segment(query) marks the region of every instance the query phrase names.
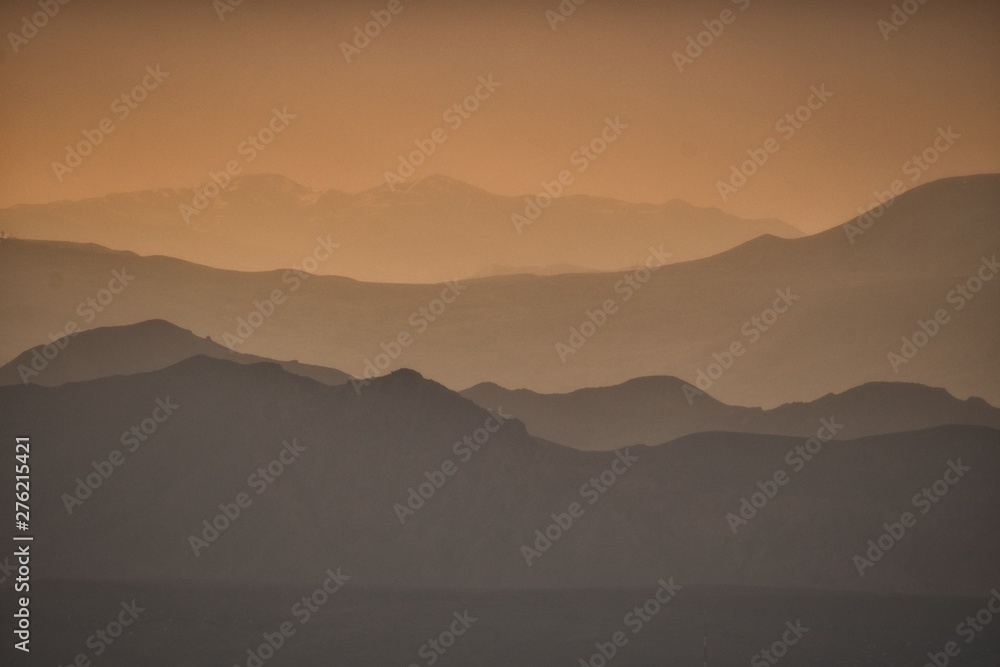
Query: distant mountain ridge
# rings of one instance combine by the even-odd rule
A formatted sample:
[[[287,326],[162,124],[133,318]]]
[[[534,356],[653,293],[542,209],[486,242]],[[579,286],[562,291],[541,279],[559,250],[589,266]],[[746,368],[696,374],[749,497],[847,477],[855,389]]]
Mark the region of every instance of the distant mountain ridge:
[[[330,236],[344,251],[318,267],[314,272],[380,282],[436,282],[481,274],[492,266],[507,267],[501,273],[535,272],[532,267],[584,266],[606,271],[636,264],[649,245],[665,245],[675,262],[711,255],[764,233],[797,238],[802,232],[778,220],[744,220],[715,209],[701,209],[676,200],[660,205],[629,203],[570,194],[555,200],[529,229],[518,231],[510,217],[526,208],[525,197],[501,197],[445,176],[431,176],[390,189],[386,184],[352,195],[337,191],[317,192],[273,173],[238,176],[211,197],[196,198],[195,191],[177,188],[110,195],[92,199],[17,206],[0,210],[0,228],[23,238],[92,242],[145,255],[165,255],[220,268],[260,271],[298,265],[320,237]],[[600,245],[585,242],[602,237]]]
[[[526,390],[509,390],[492,383],[483,383],[457,393],[483,408],[508,414],[524,423],[531,435],[579,450],[609,451],[639,444],[653,445],[696,433],[717,431],[811,437],[822,419],[834,419],[846,425],[837,438],[854,439],[871,435],[912,431],[947,425],[977,425],[1000,429],[1000,410],[977,398],[960,400],[942,389],[904,383],[871,383],[809,402],[789,403],[770,410],[726,405],[675,377],[640,377],[616,386],[580,389],[566,394],[540,394]],[[159,370],[198,355],[245,364],[274,363],[292,374],[310,378],[331,386],[345,384],[352,378],[338,370],[232,352],[220,345],[160,319],[129,325],[88,330],[53,344],[35,346],[0,368],[0,385],[33,384],[49,386]]]
[[[334,369],[291,361],[280,361],[234,352],[208,338],[201,338],[164,320],[148,320],[137,324],[93,329],[31,348],[0,368],[0,385],[29,384],[51,386],[117,375],[128,375],[162,369],[194,356],[206,356],[246,364],[265,362],[276,363],[288,372],[331,385],[343,384],[352,379],[350,375]]]
[[[727,405],[702,392],[695,393],[685,381],[670,377],[644,377],[611,387],[581,389],[567,394],[540,394],[526,390],[509,390],[487,382],[459,392],[485,409],[502,408],[523,422],[532,435],[584,450],[612,450],[632,445],[666,442],[699,432],[715,431],[813,437],[823,419],[834,419],[845,426],[836,438],[854,439],[879,434],[913,431],[951,424],[977,425],[1000,429],[1000,410],[977,398],[960,400],[941,389],[906,383],[869,383],[838,394],[829,394],[813,401],[785,404],[771,410]]]
[[[166,319],[199,335],[223,341],[277,288],[287,300],[235,348],[241,352],[335,368],[361,377],[374,359],[387,360],[380,371],[409,366],[452,387],[469,387],[484,381],[546,393],[564,393],[581,387],[610,386],[650,374],[679,377],[729,404],[770,407],[841,392],[871,382],[908,382],[940,387],[961,398],[976,396],[1000,406],[1000,280],[983,280],[1000,251],[1000,176],[985,175],[932,182],[903,194],[862,236],[850,239],[842,227],[799,239],[760,237],[713,257],[653,269],[640,286],[633,276],[620,273],[587,273],[550,276],[503,276],[461,281],[458,297],[429,320],[419,313],[440,299],[444,286],[365,283],[334,276],[301,276],[282,271],[250,273],[217,270],[166,257],[143,257],[89,245],[9,239],[0,244],[0,298],[13,324],[0,342],[0,359],[10,359],[76,320],[79,304],[107,287],[109,275],[125,266],[137,279],[87,326],[123,325],[150,319]],[[912,343],[939,311],[948,317],[919,349]],[[378,356],[403,333],[413,341],[394,358]],[[974,296],[950,301],[973,277],[981,283]],[[738,343],[742,352],[723,369],[716,360]],[[888,355],[906,351],[909,358],[894,367]],[[599,312],[610,301],[614,312],[603,319]]]

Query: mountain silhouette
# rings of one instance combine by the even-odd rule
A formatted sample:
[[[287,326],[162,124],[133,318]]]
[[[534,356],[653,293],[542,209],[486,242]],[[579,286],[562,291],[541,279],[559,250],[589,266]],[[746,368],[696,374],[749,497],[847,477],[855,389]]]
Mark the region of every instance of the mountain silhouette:
[[[500,407],[524,423],[533,435],[584,450],[612,450],[638,443],[654,444],[705,431],[721,431],[794,436],[806,438],[814,435],[822,419],[834,418],[846,426],[837,438],[855,439],[872,435],[920,430],[951,424],[977,425],[1000,429],[1000,410],[977,398],[959,400],[942,389],[903,383],[871,383],[836,394],[830,394],[809,402],[785,404],[770,410],[727,405],[673,377],[644,377],[611,387],[581,389],[567,394],[541,394],[527,390],[509,390],[492,383],[482,383],[459,393],[482,407],[495,410]]]
[[[94,243],[148,255],[165,255],[220,268],[257,271],[296,266],[309,256],[319,237],[329,237],[343,249],[314,271],[379,282],[433,282],[478,275],[496,265],[498,274],[535,272],[533,267],[585,266],[607,271],[637,263],[649,245],[665,245],[674,262],[708,256],[760,235],[801,236],[800,231],[778,220],[745,220],[714,209],[697,208],[676,200],[660,205],[627,203],[614,200],[569,195],[558,198],[527,228],[517,228],[511,218],[527,209],[526,196],[499,196],[443,176],[432,176],[392,188],[382,185],[352,196],[338,191],[317,192],[276,174],[239,175],[221,189],[206,183],[215,196],[197,200],[193,189],[163,189],[111,195],[93,199],[16,206],[0,211],[0,227],[18,237]],[[589,242],[602,237],[600,245]]]
[[[609,452],[580,452],[531,437],[520,422],[508,419],[472,452],[467,443],[495,417],[457,394],[408,370],[374,380],[360,395],[350,385],[330,386],[286,372],[276,364],[248,365],[198,355],[160,371],[49,387],[0,386],[0,433],[32,435],[32,475],[44,481],[32,495],[35,542],[48,546],[32,559],[33,578],[222,584],[303,583],[338,565],[365,586],[465,589],[636,586],[670,575],[680,582],[810,589],[912,592],[981,592],[993,585],[1000,544],[992,515],[1000,496],[995,480],[1000,464],[997,429],[960,425],[829,443],[796,473],[785,460],[802,438],[707,432],[657,446]],[[968,469],[948,494],[902,538],[882,562],[860,577],[854,559],[909,507],[911,496],[942,477],[951,462]],[[734,536],[726,517],[780,469],[792,478]],[[576,501],[584,511],[529,563],[523,549]],[[164,418],[129,452],[131,428],[157,415]],[[397,507],[426,482],[424,504],[401,518]],[[591,503],[580,487],[604,474],[606,485]],[[232,507],[241,492],[250,498],[238,515]],[[266,484],[260,476],[281,455]],[[207,531],[206,521],[222,526],[216,536]],[[228,522],[215,518],[226,511],[235,516]],[[10,502],[0,518],[12,520]],[[616,468],[614,483],[604,472]]]
[[[0,384],[28,383],[51,386],[115,375],[126,375],[165,368],[190,357],[201,355],[247,364],[273,361],[252,355],[236,353],[208,338],[200,338],[188,331],[163,320],[150,320],[132,325],[99,328],[82,332],[55,342],[38,345],[24,352],[0,368]],[[351,376],[334,369],[303,364],[296,361],[274,361],[289,372],[332,385],[346,383]]]
[[[453,304],[438,303],[446,286],[363,283],[346,278],[282,271],[251,273],[221,271],[166,257],[143,257],[89,245],[9,239],[0,244],[0,294],[15,325],[0,343],[0,359],[9,359],[75,321],[81,328],[163,319],[224,344],[278,289],[285,300],[257,327],[232,345],[239,352],[336,368],[360,378],[380,359],[378,372],[409,366],[452,387],[469,387],[485,381],[547,393],[618,384],[636,377],[659,375],[679,377],[729,404],[770,407],[841,392],[871,382],[909,382],[941,387],[960,398],[976,396],[1000,406],[1000,293],[997,282],[977,278],[988,273],[1000,242],[1000,176],[989,175],[936,181],[905,193],[853,244],[842,227],[799,239],[762,237],[710,258],[658,267],[640,284],[631,273],[598,273],[549,276],[500,276],[462,282]],[[80,306],[106,288],[112,273],[125,267],[136,279],[99,314]],[[384,353],[402,333],[412,341],[393,358]],[[958,294],[976,279],[979,289],[967,298]],[[727,359],[728,351],[738,342],[743,353]],[[614,313],[599,313],[611,299]],[[944,324],[933,323],[936,313],[946,316]]]

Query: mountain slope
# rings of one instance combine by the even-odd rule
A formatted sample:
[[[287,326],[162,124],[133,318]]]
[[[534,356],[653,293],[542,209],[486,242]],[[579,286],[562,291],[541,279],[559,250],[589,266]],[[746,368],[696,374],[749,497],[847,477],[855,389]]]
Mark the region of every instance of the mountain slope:
[[[194,207],[194,190],[170,189],[120,194],[95,199],[18,206],[0,211],[0,228],[18,237],[96,243],[148,255],[167,255],[215,267],[240,270],[270,270],[301,265],[320,237],[330,237],[343,248],[334,258],[313,271],[381,282],[436,282],[483,273],[483,267],[497,266],[496,274],[533,272],[533,267],[584,266],[607,271],[636,263],[635,249],[662,244],[673,254],[672,262],[712,255],[764,233],[797,238],[799,231],[777,220],[744,220],[715,209],[700,209],[676,200],[662,205],[638,204],[570,195],[556,200],[530,228],[518,231],[510,217],[526,208],[525,197],[501,197],[446,177],[434,176],[390,189],[384,185],[352,196],[337,191],[316,192],[276,175],[247,175],[236,178],[216,196]],[[594,238],[606,239],[600,245],[588,242]]]
[[[44,480],[32,494],[33,534],[41,549],[32,561],[34,578],[165,582],[310,583],[328,568],[342,567],[356,585],[451,588],[507,588],[641,586],[672,575],[676,582],[899,592],[979,592],[992,586],[1000,541],[992,526],[1000,491],[994,482],[1000,469],[999,431],[977,427],[950,427],[829,444],[799,472],[792,472],[785,457],[802,439],[738,434],[701,434],[657,447],[636,447],[618,454],[575,451],[532,438],[517,421],[508,421],[472,451],[465,439],[490,426],[490,415],[456,394],[407,370],[377,380],[359,395],[349,386],[328,386],[287,373],[274,364],[243,365],[196,356],[164,370],[52,387],[0,386],[0,435],[12,443],[15,434],[32,437],[32,479]],[[911,496],[940,478],[952,460],[972,468],[874,569],[860,577],[852,558],[911,505]],[[792,480],[734,535],[725,517],[778,469],[788,470]],[[576,521],[528,564],[523,548],[575,501],[583,508]],[[408,502],[409,490],[436,479],[422,504],[401,523],[396,505]],[[162,418],[154,432],[129,451],[129,430],[155,414]],[[94,489],[79,504],[65,499],[89,476]],[[603,476],[604,492],[580,490]],[[0,511],[0,519],[11,520],[9,502]],[[218,535],[209,532],[204,521],[216,522]]]
[[[977,425],[1000,429],[1000,410],[979,399],[958,400],[942,389],[902,383],[870,383],[839,394],[830,394],[806,403],[786,404],[770,410],[725,405],[705,393],[694,393],[685,381],[668,377],[645,377],[611,387],[581,389],[567,394],[540,394],[526,390],[509,390],[492,383],[482,383],[459,393],[485,409],[501,409],[523,422],[532,435],[584,450],[612,450],[639,443],[650,444],[669,441],[697,432],[718,431],[812,437],[824,419],[832,418],[845,426],[838,439],[854,439],[878,434],[911,431],[952,424]]]
[[[940,180],[905,193],[870,230],[852,244],[842,228],[799,239],[761,238],[707,259],[664,266],[647,275],[627,273],[497,277],[464,281],[459,286],[375,284],[292,272],[240,273],[215,270],[168,258],[148,257],[71,244],[8,240],[0,244],[0,301],[13,326],[0,343],[0,359],[8,359],[74,321],[83,329],[161,318],[222,343],[239,332],[241,319],[261,318],[261,326],[233,343],[236,351],[342,369],[359,378],[368,370],[412,367],[456,388],[489,381],[548,393],[615,384],[646,375],[678,376],[728,403],[768,407],[814,398],[876,381],[912,382],[942,387],[957,397],[977,396],[1000,406],[1000,280],[986,281],[970,299],[950,300],[991,263],[1000,245],[1000,176]],[[100,312],[90,313],[85,307],[124,266],[136,278]],[[939,310],[948,318],[924,346],[893,367],[887,355],[903,353],[903,339],[918,339]],[[384,352],[404,333],[411,338],[394,356]],[[284,300],[272,310],[267,302],[277,289]],[[656,260],[644,247],[635,247],[635,257]],[[742,352],[728,361],[725,354],[738,343]],[[613,313],[599,314],[610,300]]]
[[[259,357],[233,352],[208,338],[200,338],[188,331],[162,320],[149,320],[132,325],[99,328],[80,332],[47,344],[38,345],[24,352],[0,368],[0,385],[28,383],[50,386],[116,375],[126,375],[161,369],[191,357],[201,355],[247,364],[273,361]],[[291,373],[332,385],[347,383],[352,377],[335,369],[303,364],[296,361],[274,362]]]

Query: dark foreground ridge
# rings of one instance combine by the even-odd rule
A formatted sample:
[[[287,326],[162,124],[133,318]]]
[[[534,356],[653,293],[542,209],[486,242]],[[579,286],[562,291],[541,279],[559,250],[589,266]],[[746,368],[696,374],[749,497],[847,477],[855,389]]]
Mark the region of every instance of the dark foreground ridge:
[[[994,481],[1000,468],[1000,431],[960,425],[841,441],[733,433],[700,433],[655,447],[633,447],[615,452],[580,452],[531,437],[519,422],[491,414],[448,389],[407,370],[376,379],[359,393],[349,385],[332,387],[288,373],[275,364],[242,365],[202,356],[153,372],[52,387],[0,386],[0,433],[28,432],[38,444],[33,473],[46,482],[35,495],[39,542],[48,546],[36,555],[36,578],[238,584],[301,583],[337,564],[371,587],[498,589],[640,587],[667,575],[683,583],[842,591],[979,593],[993,585],[1000,543],[992,524],[1000,493]],[[904,511],[916,521],[899,532]],[[969,468],[955,480],[954,465]]]

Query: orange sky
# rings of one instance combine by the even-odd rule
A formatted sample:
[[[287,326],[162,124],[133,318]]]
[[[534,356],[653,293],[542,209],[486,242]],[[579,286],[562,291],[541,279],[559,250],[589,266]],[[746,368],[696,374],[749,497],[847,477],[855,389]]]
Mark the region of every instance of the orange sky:
[[[528,194],[569,166],[575,149],[597,136],[608,117],[620,116],[630,127],[567,191],[655,203],[676,198],[750,217],[780,217],[810,232],[844,221],[898,177],[913,185],[948,175],[1000,171],[1000,47],[1000,5],[992,1],[930,0],[885,41],[876,22],[891,15],[892,2],[672,2],[588,0],[553,31],[545,15],[558,0],[485,3],[399,0],[402,11],[348,64],[339,46],[389,0],[327,3],[244,1],[220,21],[210,0],[147,3],[73,0],[15,52],[9,32],[22,30],[22,17],[39,11],[36,1],[12,0],[0,12],[0,26],[6,34],[0,66],[0,181],[0,206],[93,196],[115,191],[197,185],[233,159],[247,172],[279,172],[312,187],[357,191],[378,185],[416,141],[443,127],[447,138],[416,172],[415,178],[440,172],[501,194]],[[771,136],[780,147],[737,193],[723,203],[716,184]],[[65,160],[65,145],[77,142],[109,117],[115,128],[60,184],[51,162]],[[696,60],[679,73],[672,55],[727,7],[734,18]],[[961,137],[916,181],[903,171],[906,161],[932,144],[939,126],[951,126]],[[803,103],[820,83],[834,94],[792,137],[782,137],[774,123]],[[250,164],[239,144],[267,124],[275,107],[297,116]],[[478,77],[491,75],[502,85],[454,130],[441,116],[476,89]],[[170,74],[121,120],[113,100],[143,80],[148,65]]]

